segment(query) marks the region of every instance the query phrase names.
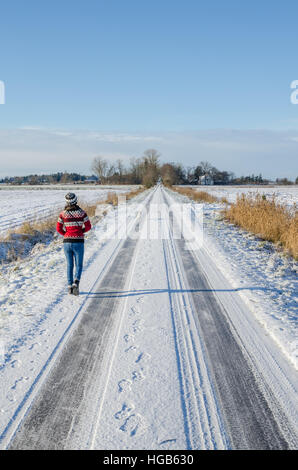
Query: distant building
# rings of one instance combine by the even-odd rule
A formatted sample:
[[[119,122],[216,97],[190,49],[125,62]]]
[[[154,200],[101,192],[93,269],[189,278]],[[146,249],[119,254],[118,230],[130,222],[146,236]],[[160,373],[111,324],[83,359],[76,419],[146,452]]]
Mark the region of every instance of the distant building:
[[[204,175],[199,177],[199,179],[198,184],[201,185],[214,185],[214,182],[211,176],[207,174]]]
[[[99,181],[98,177],[97,177],[94,175],[91,176],[86,178],[84,181],[85,184],[96,183]]]

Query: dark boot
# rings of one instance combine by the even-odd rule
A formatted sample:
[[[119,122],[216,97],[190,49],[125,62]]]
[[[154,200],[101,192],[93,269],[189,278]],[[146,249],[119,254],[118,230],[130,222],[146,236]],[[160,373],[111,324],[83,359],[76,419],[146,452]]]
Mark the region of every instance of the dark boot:
[[[79,280],[76,279],[73,284],[72,287],[72,293],[75,295],[79,295]]]
[[[69,294],[73,294],[73,286],[68,286],[68,292]]]

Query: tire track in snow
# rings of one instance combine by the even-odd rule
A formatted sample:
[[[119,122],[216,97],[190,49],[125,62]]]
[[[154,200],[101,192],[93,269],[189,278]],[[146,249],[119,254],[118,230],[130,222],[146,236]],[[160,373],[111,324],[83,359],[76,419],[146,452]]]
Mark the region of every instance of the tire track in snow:
[[[271,397],[270,401],[265,396],[260,383],[256,379],[256,375],[244,345],[239,338],[239,332],[232,330],[227,320],[228,316],[209,284],[195,255],[191,250],[187,249],[186,243],[183,237],[173,243],[173,248],[177,253],[176,259],[177,263],[176,268],[181,280],[186,279],[179,285],[189,292],[188,297],[190,305],[190,311],[197,327],[198,337],[202,336],[202,344],[210,382],[224,429],[227,434],[229,445],[234,449],[288,449],[291,442],[295,442],[295,438],[278,402]],[[278,410],[279,420],[274,416],[276,406]],[[202,362],[198,362],[198,367],[202,367]],[[259,372],[259,380],[264,380]]]
[[[185,432],[187,440],[187,449],[226,449],[230,447],[229,439],[225,431],[217,400],[210,378],[204,349],[195,324],[193,311],[187,295],[187,288],[183,281],[183,276],[176,252],[171,226],[167,223],[163,242],[164,260],[168,283],[168,292],[171,311],[180,384],[182,406],[184,413]]]

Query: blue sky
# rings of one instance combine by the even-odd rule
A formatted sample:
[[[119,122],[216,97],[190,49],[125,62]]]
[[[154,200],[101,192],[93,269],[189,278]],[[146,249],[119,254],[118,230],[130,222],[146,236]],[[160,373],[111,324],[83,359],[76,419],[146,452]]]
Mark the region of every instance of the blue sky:
[[[205,159],[204,150],[193,136],[212,135],[217,143],[225,131],[231,140],[231,129],[241,132],[243,144],[231,162],[226,145],[206,154],[211,162],[220,168],[229,163],[231,171],[262,173],[272,177],[282,174],[296,178],[298,147],[295,134],[298,129],[298,106],[290,103],[290,83],[298,77],[297,57],[298,31],[297,23],[298,3],[293,1],[273,2],[268,0],[244,2],[235,1],[165,0],[138,1],[132,0],[65,0],[55,1],[12,0],[1,3],[0,53],[0,80],[4,81],[6,90],[6,104],[0,106],[0,142],[1,174],[21,174],[26,170],[46,171],[52,168],[57,152],[57,131],[75,132],[90,141],[90,132],[132,135],[129,147],[123,138],[121,146],[113,147],[116,137],[107,141],[95,139],[95,145],[87,148],[77,138],[76,158],[71,164],[68,157],[73,150],[67,138],[63,144],[65,159],[59,152],[62,169],[85,169],[79,158],[87,160],[103,152],[112,158],[116,155],[125,158],[136,155],[159,140],[148,141],[148,136],[161,137],[171,145],[163,147],[163,158],[193,165]],[[280,138],[281,153],[286,152],[287,169],[281,160],[270,167],[270,148],[262,152],[262,143],[267,143],[267,131],[274,132],[274,139]],[[245,144],[252,135],[258,136],[253,150]],[[40,130],[48,132],[47,147],[43,148]],[[289,130],[293,131],[291,143],[283,147],[282,143],[289,135]],[[40,155],[39,164],[30,159],[30,152]],[[21,168],[19,162],[26,155],[28,165]],[[247,160],[250,150],[253,158],[251,168]],[[180,140],[179,152],[173,145]],[[265,141],[258,140],[261,132]],[[253,167],[259,160],[259,168]],[[183,138],[187,155],[183,149]],[[10,156],[8,165],[6,156]]]

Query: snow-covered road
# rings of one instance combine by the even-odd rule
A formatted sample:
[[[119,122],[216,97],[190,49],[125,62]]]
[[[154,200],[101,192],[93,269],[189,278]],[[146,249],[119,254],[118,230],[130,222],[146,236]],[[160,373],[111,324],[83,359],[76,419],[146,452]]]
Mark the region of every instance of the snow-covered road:
[[[98,247],[94,233],[90,236],[90,252],[80,298],[70,300],[64,295],[60,301],[52,301],[52,308],[23,338],[17,348],[10,349],[0,373],[3,394],[0,404],[1,448],[24,449],[278,449],[297,448],[297,379],[294,368],[254,316],[235,289],[217,268],[208,251],[208,239],[200,249],[195,239],[191,249],[184,232],[180,238],[175,237],[178,214],[174,212],[174,218],[169,218],[164,208],[172,206],[176,196],[158,187],[139,198],[141,206],[128,205],[126,221],[130,236],[123,239],[112,238]]]

